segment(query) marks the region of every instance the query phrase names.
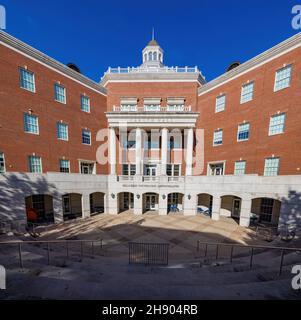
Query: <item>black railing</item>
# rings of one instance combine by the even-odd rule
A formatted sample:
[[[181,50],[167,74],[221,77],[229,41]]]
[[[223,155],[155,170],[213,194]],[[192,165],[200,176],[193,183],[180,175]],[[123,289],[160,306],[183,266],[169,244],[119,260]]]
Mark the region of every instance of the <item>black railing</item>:
[[[139,243],[129,242],[129,264],[150,265],[156,265],[167,266],[169,262],[169,244],[163,243]]]
[[[18,252],[19,264],[21,269],[25,268],[24,267],[24,259],[23,255],[24,251],[24,245],[38,245],[47,251],[46,252],[47,264],[50,265],[52,258],[52,254],[56,253],[55,259],[57,258],[59,252],[54,252],[55,247],[65,247],[65,252],[64,257],[68,260],[72,253],[76,253],[80,255],[81,262],[83,259],[85,254],[89,254],[93,256],[95,255],[95,244],[98,244],[99,249],[102,249],[103,245],[102,239],[100,240],[52,240],[46,241],[48,240],[42,241],[16,241],[0,242],[0,246],[14,246]],[[85,250],[84,244],[88,244],[90,248]],[[76,244],[76,249],[71,245]]]
[[[279,277],[282,273],[285,256],[286,253],[301,252],[301,248],[278,247],[268,246],[251,245],[218,243],[209,243],[198,241],[197,244],[197,252],[200,253],[202,247],[204,251],[204,258],[209,258],[209,249],[213,248],[214,252],[212,257],[211,255],[210,258],[216,261],[220,259],[226,258],[220,254],[221,248],[225,248],[225,247],[230,249],[226,259],[232,264],[234,259],[241,262],[242,257],[240,256],[241,252],[237,256],[233,255],[238,248],[248,250],[249,262],[249,266],[251,270],[253,267],[256,250],[261,251],[265,251],[269,250],[274,251],[279,251]]]

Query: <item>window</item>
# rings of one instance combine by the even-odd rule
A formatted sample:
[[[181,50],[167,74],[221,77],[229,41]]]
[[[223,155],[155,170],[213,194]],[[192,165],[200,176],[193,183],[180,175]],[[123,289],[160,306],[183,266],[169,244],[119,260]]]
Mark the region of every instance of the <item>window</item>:
[[[235,161],[235,165],[234,174],[237,175],[244,175],[246,170],[246,161],[237,161],[236,163]]]
[[[222,145],[223,141],[223,130],[216,130],[214,133],[213,145],[215,146]]]
[[[29,156],[29,171],[32,173],[42,173],[42,164],[41,157],[35,156]]]
[[[57,125],[57,135],[58,139],[68,141],[68,125],[60,122],[58,122]]]
[[[22,68],[20,68],[20,84],[21,88],[22,88],[29,91],[34,92],[35,92],[35,80],[34,73],[29,71]]]
[[[283,114],[275,115],[270,118],[269,133],[270,136],[279,134],[284,133],[285,125],[286,115],[284,112]]]
[[[243,123],[245,124],[240,124],[238,127],[238,138],[237,136],[238,141],[244,141],[249,140],[250,124],[248,123]]]
[[[134,176],[136,173],[136,165],[128,164],[123,164],[122,167],[122,175],[125,176]]]
[[[82,95],[81,96],[81,110],[88,113],[90,112],[90,98],[86,96]]]
[[[55,87],[55,100],[58,102],[65,104],[66,102],[66,89],[62,86],[58,84],[55,84],[54,89]]]
[[[265,176],[277,176],[279,172],[279,158],[269,158],[265,160],[265,164],[264,173]]]
[[[155,150],[160,148],[160,139],[158,134],[154,132],[148,132],[147,135],[147,137],[145,137],[144,144],[144,149],[147,150],[151,150],[151,149]]]
[[[270,222],[272,221],[272,217],[274,205],[274,199],[264,198],[262,200],[261,198],[260,216],[260,220],[264,222]]]
[[[173,176],[177,177],[180,176],[180,165],[178,164],[167,164],[166,171],[167,176]]]
[[[60,172],[63,173],[70,173],[70,161],[68,160],[62,160],[64,159],[60,160]]]
[[[0,173],[5,173],[6,169],[5,168],[5,162],[4,153],[2,152],[0,152]]]
[[[224,175],[224,163],[217,163],[215,164],[209,164],[209,175],[214,176],[219,176]]]
[[[38,121],[38,117],[27,113],[25,114],[24,115],[24,130],[26,133],[39,134],[39,128]]]
[[[216,104],[215,111],[216,113],[221,112],[225,110],[226,99],[226,95],[222,95],[216,98]]]
[[[291,66],[287,66],[281,69],[276,72],[275,82],[274,91],[278,91],[284,89],[288,87],[290,87],[291,81],[292,66],[290,65]]]
[[[241,93],[241,104],[244,103],[248,102],[252,100],[253,100],[254,86],[254,82],[250,82],[252,83],[248,83],[244,85],[243,85]]]
[[[91,145],[91,132],[88,130],[84,129],[83,131],[82,129],[82,143],[87,145]]]
[[[81,162],[80,165],[81,174],[95,174],[95,170],[94,172],[95,167],[95,163],[83,162]]]

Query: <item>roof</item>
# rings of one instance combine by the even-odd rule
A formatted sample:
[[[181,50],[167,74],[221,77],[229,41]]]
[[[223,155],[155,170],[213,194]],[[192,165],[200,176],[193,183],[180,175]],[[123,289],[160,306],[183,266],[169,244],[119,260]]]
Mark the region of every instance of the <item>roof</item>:
[[[159,45],[155,39],[152,39],[148,44],[148,46],[159,46]]]

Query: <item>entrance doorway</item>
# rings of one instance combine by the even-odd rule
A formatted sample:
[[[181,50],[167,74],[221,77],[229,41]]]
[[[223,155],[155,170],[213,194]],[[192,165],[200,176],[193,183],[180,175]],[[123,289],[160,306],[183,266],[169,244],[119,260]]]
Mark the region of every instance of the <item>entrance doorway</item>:
[[[156,195],[146,195],[146,210],[148,211],[152,211],[156,210]]]
[[[232,213],[232,217],[235,218],[240,218],[241,206],[241,199],[234,199],[233,204]]]

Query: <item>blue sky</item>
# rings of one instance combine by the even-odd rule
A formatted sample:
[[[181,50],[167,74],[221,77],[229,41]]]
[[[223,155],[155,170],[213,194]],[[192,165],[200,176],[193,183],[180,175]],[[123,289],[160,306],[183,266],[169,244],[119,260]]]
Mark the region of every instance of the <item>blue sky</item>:
[[[7,32],[63,63],[73,62],[77,64],[85,75],[98,82],[108,66],[116,67],[138,66],[141,62],[141,51],[150,39],[153,25],[156,30],[156,39],[165,51],[165,64],[171,66],[199,66],[208,81],[222,74],[230,63],[234,61],[244,62],[274,45],[297,33],[291,26],[292,15],[291,10],[294,5],[301,4],[301,0],[229,0],[225,1],[195,0],[180,1],[176,0],[109,0],[105,1],[87,0],[83,1],[79,0],[43,0],[0,0],[0,4],[5,6],[7,13]]]

